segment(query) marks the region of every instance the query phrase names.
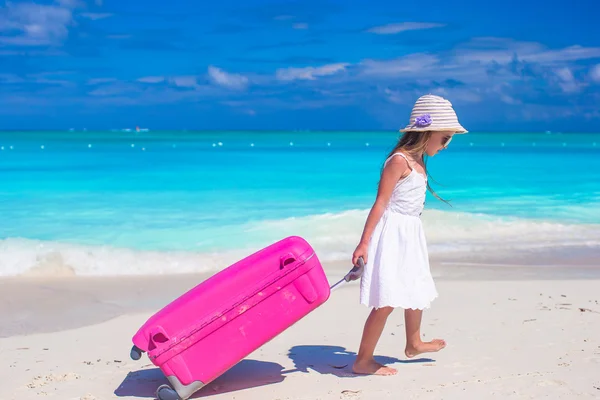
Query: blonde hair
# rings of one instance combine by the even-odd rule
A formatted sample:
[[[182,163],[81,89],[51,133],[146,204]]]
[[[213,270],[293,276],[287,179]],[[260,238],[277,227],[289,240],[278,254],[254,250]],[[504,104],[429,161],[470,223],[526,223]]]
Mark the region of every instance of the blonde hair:
[[[422,132],[405,132],[400,138],[398,142],[388,155],[388,158],[394,154],[400,151],[411,156],[414,159],[420,158],[423,163],[425,173],[427,177],[431,177],[427,170],[426,166],[425,151],[433,132],[431,131],[426,131]],[[429,178],[426,183],[427,188],[434,197],[450,205],[448,201],[440,197],[432,188],[429,183]],[[411,170],[414,167],[410,166]]]

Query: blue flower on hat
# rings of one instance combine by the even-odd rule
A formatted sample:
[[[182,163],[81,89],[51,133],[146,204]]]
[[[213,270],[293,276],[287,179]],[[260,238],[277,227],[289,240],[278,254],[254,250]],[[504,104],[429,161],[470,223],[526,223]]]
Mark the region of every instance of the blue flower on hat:
[[[430,114],[424,114],[422,115],[417,117],[416,116],[414,125],[418,127],[425,127],[431,125],[432,121]]]

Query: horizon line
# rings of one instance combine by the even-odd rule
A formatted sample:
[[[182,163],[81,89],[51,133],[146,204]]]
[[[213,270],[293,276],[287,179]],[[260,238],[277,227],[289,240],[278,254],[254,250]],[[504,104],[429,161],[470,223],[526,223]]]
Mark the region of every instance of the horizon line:
[[[12,129],[0,128],[0,133],[39,132],[53,133],[57,132],[72,133],[98,133],[102,132],[117,133],[134,133],[139,134],[173,132],[194,132],[198,133],[205,132],[220,132],[224,133],[237,132],[263,132],[268,133],[283,132],[310,133],[327,132],[332,133],[355,132],[363,132],[394,133],[401,134],[400,130],[382,129],[200,129],[172,128],[158,129],[140,128],[144,131],[138,131],[134,128],[89,129],[85,128],[77,129],[73,128],[63,129],[48,129],[20,128]],[[539,131],[517,130],[492,130],[488,129],[479,131],[475,130],[471,130],[465,135],[474,134],[499,133],[557,134],[598,134],[600,131],[585,130],[569,131],[555,131],[549,130]],[[130,129],[129,131],[124,129]]]

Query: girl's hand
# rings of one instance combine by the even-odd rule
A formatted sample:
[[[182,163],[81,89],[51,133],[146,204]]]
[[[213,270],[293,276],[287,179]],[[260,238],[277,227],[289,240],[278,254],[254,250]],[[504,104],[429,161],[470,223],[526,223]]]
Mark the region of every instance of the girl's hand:
[[[359,243],[359,244],[353,254],[352,259],[352,263],[354,266],[358,266],[358,258],[361,257],[363,258],[365,264],[366,264],[368,260],[367,261],[368,245],[365,243]]]

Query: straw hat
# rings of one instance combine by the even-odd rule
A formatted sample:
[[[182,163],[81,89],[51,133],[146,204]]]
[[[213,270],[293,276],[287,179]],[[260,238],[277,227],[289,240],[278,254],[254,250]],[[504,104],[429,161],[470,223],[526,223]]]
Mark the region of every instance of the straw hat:
[[[456,114],[450,102],[442,97],[435,95],[427,94],[419,98],[416,102],[412,110],[409,123],[405,128],[400,130],[402,132],[413,132],[436,131],[444,132],[465,133],[469,132],[465,128],[460,125]]]

